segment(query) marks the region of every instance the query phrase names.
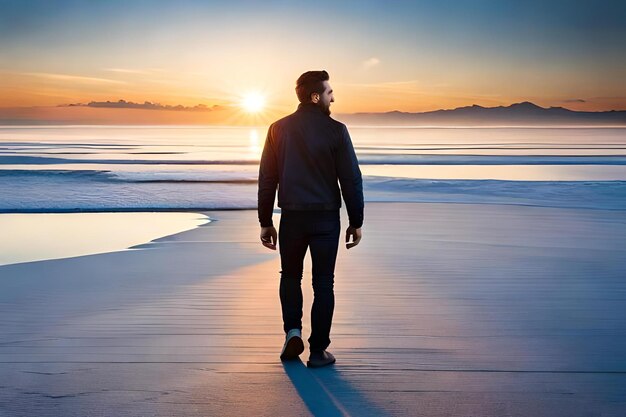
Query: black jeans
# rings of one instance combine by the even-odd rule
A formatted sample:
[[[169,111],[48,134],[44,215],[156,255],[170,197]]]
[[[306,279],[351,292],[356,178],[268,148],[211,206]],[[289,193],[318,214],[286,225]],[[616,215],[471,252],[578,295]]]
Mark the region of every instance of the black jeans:
[[[311,350],[325,350],[330,343],[330,332],[334,308],[334,271],[338,249],[340,230],[340,210],[299,211],[282,209],[278,239],[281,261],[280,298],[285,333],[294,328],[302,329],[303,299],[301,285],[303,273],[303,263],[307,248],[310,248],[312,263],[312,284],[314,292],[314,299],[311,311],[311,325],[312,331],[308,341]]]

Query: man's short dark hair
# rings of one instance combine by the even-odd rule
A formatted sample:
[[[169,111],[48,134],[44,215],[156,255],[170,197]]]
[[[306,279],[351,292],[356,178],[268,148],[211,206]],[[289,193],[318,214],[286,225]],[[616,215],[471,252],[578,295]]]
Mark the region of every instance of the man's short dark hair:
[[[296,93],[300,102],[303,103],[311,102],[311,94],[315,93],[322,94],[325,89],[323,82],[329,80],[329,75],[327,71],[323,70],[319,71],[308,71],[302,74],[296,81]]]

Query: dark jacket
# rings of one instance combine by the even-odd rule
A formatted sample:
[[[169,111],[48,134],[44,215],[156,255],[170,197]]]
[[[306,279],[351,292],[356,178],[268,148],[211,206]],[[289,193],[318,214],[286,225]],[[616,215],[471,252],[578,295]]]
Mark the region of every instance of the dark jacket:
[[[346,126],[327,115],[316,105],[311,103],[301,103],[295,112],[273,123],[269,128],[260,163],[258,183],[258,216],[262,227],[273,226],[272,215],[277,185],[278,185],[278,207],[287,210],[332,210],[341,208],[341,194],[345,200],[350,225],[356,228],[362,227],[364,204],[361,173],[356,155]]]

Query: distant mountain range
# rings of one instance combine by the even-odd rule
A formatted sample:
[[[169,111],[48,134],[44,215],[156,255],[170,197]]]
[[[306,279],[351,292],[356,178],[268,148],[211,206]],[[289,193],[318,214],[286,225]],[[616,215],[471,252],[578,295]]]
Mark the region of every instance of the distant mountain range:
[[[112,102],[92,102],[88,104],[80,104],[51,106],[11,107],[0,108],[0,125],[169,125],[225,125],[229,124],[262,126],[268,125],[281,115],[263,113],[246,115],[240,110],[226,106],[165,106],[148,102],[141,104],[123,100]],[[615,126],[626,127],[626,110],[616,110],[596,112],[575,111],[560,107],[544,108],[530,102],[521,102],[509,106],[485,107],[474,105],[448,110],[442,110],[414,113],[395,111],[380,113],[332,113],[333,117],[349,125],[416,126],[556,126],[560,125],[575,126]],[[290,108],[285,115],[294,110]]]
[[[596,112],[575,111],[560,107],[544,108],[527,101],[508,106],[484,107],[477,105],[456,108],[451,110],[440,110],[414,113],[395,111],[380,113],[358,113],[337,115],[338,119],[345,123],[356,125],[476,125],[503,126],[528,125],[626,125],[626,110],[616,110]]]

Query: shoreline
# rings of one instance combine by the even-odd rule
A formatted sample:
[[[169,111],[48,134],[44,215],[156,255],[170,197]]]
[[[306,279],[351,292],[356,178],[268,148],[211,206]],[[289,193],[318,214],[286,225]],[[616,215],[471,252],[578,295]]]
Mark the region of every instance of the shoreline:
[[[39,256],[31,259],[22,256],[11,262],[5,261],[11,257],[5,254],[4,259],[0,255],[0,266],[21,263],[35,262],[80,256],[100,254],[145,247],[155,241],[166,239],[171,236],[191,230],[195,228],[205,226],[212,222],[219,221],[219,218],[213,218],[208,215],[212,212],[256,212],[256,208],[237,208],[197,208],[175,209],[168,208],[158,209],[132,209],[110,210],[96,209],[88,210],[20,211],[0,211],[0,223],[7,220],[4,216],[21,215],[78,215],[82,214],[99,215],[119,215],[123,218],[124,214],[132,215],[168,213],[193,214],[204,216],[206,223],[186,226],[180,225],[178,229],[174,229],[151,233],[149,238],[129,240],[127,238],[127,244],[108,245],[105,249],[93,249],[89,250],[77,249],[66,251],[64,255],[50,256]],[[467,205],[471,206],[482,205],[486,206],[523,207],[545,209],[591,211],[596,212],[600,211],[613,212],[626,212],[626,208],[586,207],[544,205],[516,203],[488,202],[474,202],[468,201],[464,202],[448,201],[367,201],[365,206],[374,205],[413,204],[424,205],[440,204],[455,206]],[[13,242],[13,247],[6,242],[0,242],[0,253],[9,251],[16,246]],[[347,225],[347,215],[345,211],[345,205],[342,204],[341,213],[343,220]],[[274,216],[280,218],[281,208],[275,207],[273,212]],[[74,243],[74,247],[81,245]],[[274,224],[278,228],[278,222]]]
[[[174,212],[189,213],[197,213],[201,214],[212,211],[256,211],[257,207],[201,207],[179,208],[107,208],[103,209],[99,208],[87,209],[20,209],[4,210],[0,209],[0,214],[43,214],[76,213],[147,213],[151,212],[160,213]],[[606,207],[564,206],[511,202],[469,201],[456,201],[434,200],[422,201],[400,200],[371,200],[365,202],[366,205],[373,204],[427,204],[482,205],[534,207],[543,208],[586,210],[626,211],[626,207],[622,208]],[[275,207],[273,213],[280,214],[280,208]],[[626,183],[626,181],[618,180],[602,182],[615,182]],[[345,210],[344,204],[342,203],[341,211]]]
[[[146,212],[107,212],[63,213],[0,213],[0,227],[4,239],[0,240],[0,266],[20,263],[35,262],[127,250],[150,241],[189,230],[209,223],[213,220],[199,212],[170,212],[166,213]]]

